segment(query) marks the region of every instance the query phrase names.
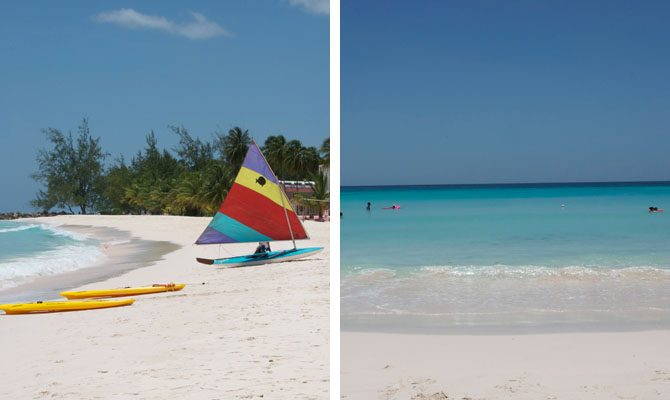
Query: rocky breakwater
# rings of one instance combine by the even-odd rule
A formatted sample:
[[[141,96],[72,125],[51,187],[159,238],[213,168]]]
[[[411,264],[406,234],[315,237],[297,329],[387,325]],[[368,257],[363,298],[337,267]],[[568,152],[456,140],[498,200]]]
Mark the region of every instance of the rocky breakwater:
[[[45,213],[39,212],[35,213],[13,212],[9,212],[7,213],[0,213],[0,220],[10,220],[24,218],[32,218],[48,216],[63,215],[67,214],[66,212],[54,213],[53,212],[49,213]]]

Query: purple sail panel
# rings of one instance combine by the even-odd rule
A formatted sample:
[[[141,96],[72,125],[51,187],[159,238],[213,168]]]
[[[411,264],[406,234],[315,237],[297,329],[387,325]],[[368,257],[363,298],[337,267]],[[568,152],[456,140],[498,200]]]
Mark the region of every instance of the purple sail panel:
[[[210,227],[207,227],[200,236],[196,242],[196,244],[207,244],[230,243],[238,242],[237,241],[218,231]]]
[[[262,154],[255,141],[252,141],[242,166],[249,169],[254,171],[264,176],[268,180],[278,185],[278,183],[270,167],[267,163]]]

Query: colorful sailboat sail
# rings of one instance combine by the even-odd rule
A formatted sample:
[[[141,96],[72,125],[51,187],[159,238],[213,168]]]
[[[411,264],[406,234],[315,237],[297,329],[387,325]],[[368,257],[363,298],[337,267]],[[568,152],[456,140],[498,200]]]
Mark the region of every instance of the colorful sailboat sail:
[[[308,235],[292,207],[283,189],[256,143],[252,141],[242,166],[227,196],[213,219],[197,240],[195,244],[211,244],[284,240],[307,239]]]

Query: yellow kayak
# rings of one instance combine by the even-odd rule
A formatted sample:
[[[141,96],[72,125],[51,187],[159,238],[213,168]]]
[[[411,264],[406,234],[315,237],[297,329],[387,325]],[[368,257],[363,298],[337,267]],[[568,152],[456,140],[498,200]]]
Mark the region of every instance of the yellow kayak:
[[[59,293],[60,295],[70,299],[104,298],[130,296],[176,291],[182,290],[185,286],[185,284],[179,284],[170,283],[166,284],[154,284],[153,286],[139,287],[130,287],[114,289],[97,290],[66,292]]]
[[[127,299],[123,300],[101,300],[79,301],[66,301],[44,302],[30,303],[4,304],[0,305],[0,309],[7,314],[46,313],[51,312],[73,311],[115,307],[131,305],[136,300],[132,299]]]

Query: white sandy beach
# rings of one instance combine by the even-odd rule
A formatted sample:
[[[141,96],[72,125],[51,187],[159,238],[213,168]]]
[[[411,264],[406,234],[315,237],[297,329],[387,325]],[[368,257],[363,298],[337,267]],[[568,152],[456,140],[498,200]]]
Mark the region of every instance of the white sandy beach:
[[[570,400],[577,399],[670,399],[670,331],[647,331],[640,332],[530,334],[532,335],[425,335],[343,332],[341,338],[342,360],[341,386],[343,399],[534,399]]]
[[[72,289],[101,289],[171,282],[189,284],[180,292],[138,296],[133,306],[100,310],[32,315],[0,315],[0,398],[137,399],[325,399],[329,397],[329,224],[307,221],[305,226],[312,239],[299,242],[299,247],[324,246],[324,251],[302,261],[243,268],[221,269],[197,263],[195,257],[212,258],[246,254],[253,250],[254,244],[226,245],[222,251],[216,246],[196,246],[192,244],[209,222],[209,218],[161,216],[61,216],[38,219],[37,222],[117,228],[141,239],[174,242],[182,247],[153,264],[111,279]],[[274,243],[273,250],[291,247],[290,243]]]

